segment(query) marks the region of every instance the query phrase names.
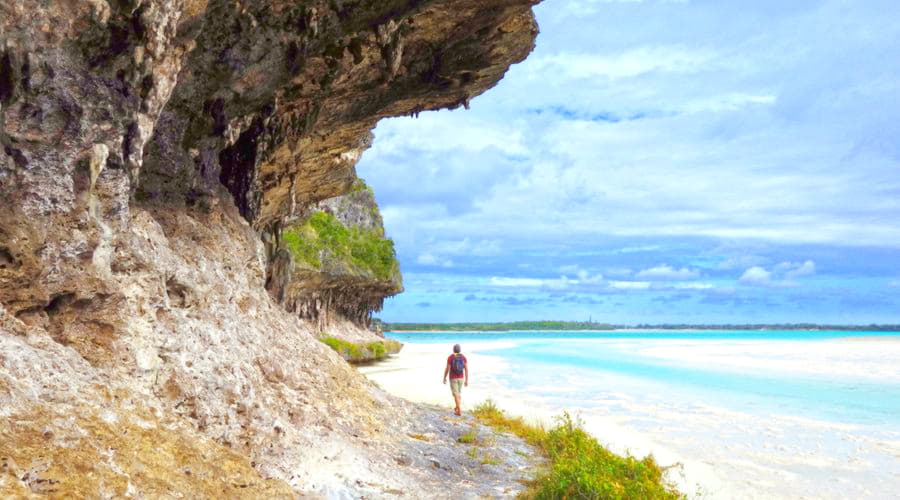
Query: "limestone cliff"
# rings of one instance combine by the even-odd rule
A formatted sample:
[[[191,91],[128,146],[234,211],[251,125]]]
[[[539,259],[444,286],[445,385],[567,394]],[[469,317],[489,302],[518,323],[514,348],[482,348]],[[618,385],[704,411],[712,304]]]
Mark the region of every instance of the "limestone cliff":
[[[282,233],[279,253],[274,256],[268,287],[273,295],[288,311],[297,313],[299,317],[310,320],[318,331],[323,331],[336,321],[346,320],[366,329],[370,326],[371,312],[381,310],[384,298],[402,292],[402,280],[392,241],[385,237],[383,225],[372,191],[359,179],[348,194],[319,202],[312,206],[308,217],[285,228]]]
[[[384,395],[312,336],[310,315],[297,312],[320,297],[349,321],[363,322],[382,297],[398,291],[399,281],[349,267],[337,283],[320,269],[282,281],[289,289],[272,299],[285,231],[328,209],[327,199],[349,192],[355,181],[354,164],[371,140],[370,131],[379,118],[463,105],[498,81],[509,66],[530,52],[536,31],[529,0],[318,1],[154,0],[11,0],[0,3],[0,437],[0,495],[153,496],[189,491],[196,496],[287,496],[304,492],[385,495],[394,483],[437,489],[434,478],[413,467],[396,468],[396,446],[381,429],[391,420],[395,431],[420,411]],[[357,278],[362,299],[355,304],[341,288]]]

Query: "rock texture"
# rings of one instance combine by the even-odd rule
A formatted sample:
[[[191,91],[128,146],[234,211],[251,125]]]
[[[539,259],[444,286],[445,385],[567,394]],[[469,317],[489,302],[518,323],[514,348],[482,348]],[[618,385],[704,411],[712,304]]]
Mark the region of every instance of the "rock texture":
[[[158,0],[13,0],[0,3],[0,432],[0,492],[1,496],[52,493],[61,496],[155,496],[179,493],[194,497],[255,496],[268,498],[306,493],[385,496],[397,491],[425,494],[425,472],[409,467],[396,471],[396,437],[384,427],[403,413],[406,427],[425,417],[425,411],[387,397],[314,337],[311,324],[285,309],[268,291],[282,246],[282,230],[314,213],[318,202],[347,192],[355,181],[354,164],[371,140],[370,130],[379,118],[467,104],[531,50],[536,30],[528,0],[436,0],[415,2]]]

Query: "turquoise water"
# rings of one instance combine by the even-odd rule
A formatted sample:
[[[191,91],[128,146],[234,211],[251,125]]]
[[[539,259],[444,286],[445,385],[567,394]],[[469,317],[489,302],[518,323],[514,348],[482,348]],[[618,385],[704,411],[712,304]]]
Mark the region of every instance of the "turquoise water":
[[[460,343],[464,348],[475,343],[503,341],[505,346],[484,352],[502,358],[512,367],[506,381],[511,387],[523,384],[521,373],[528,373],[526,380],[562,381],[565,375],[569,380],[581,378],[582,404],[590,405],[592,397],[598,397],[584,381],[596,381],[596,387],[608,386],[613,379],[629,384],[636,391],[678,393],[684,398],[763,416],[770,414],[792,415],[855,424],[900,428],[900,379],[867,377],[866,363],[879,363],[877,357],[859,362],[859,376],[849,375],[833,376],[826,371],[800,373],[707,366],[671,358],[648,356],[641,352],[648,348],[685,343],[701,351],[704,347],[727,345],[739,352],[742,345],[782,345],[794,350],[819,342],[851,337],[900,337],[900,332],[792,331],[768,330],[764,331],[654,331],[642,332],[613,331],[591,332],[549,331],[464,333],[444,332],[388,333],[388,337],[411,343]]]
[[[900,332],[835,331],[817,330],[813,331],[797,330],[696,330],[634,331],[611,330],[607,331],[519,331],[497,332],[385,332],[390,337],[404,342],[423,343],[438,343],[480,341],[546,339],[667,339],[706,340],[829,340],[853,337],[900,337]]]

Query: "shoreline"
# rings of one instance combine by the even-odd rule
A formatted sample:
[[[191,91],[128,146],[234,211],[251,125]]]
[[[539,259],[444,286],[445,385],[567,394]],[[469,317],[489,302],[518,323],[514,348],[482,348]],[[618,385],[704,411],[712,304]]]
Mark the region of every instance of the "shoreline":
[[[899,478],[880,473],[900,456],[900,433],[885,423],[877,406],[863,420],[845,413],[808,413],[774,399],[743,398],[742,393],[713,393],[666,382],[673,373],[653,374],[605,371],[582,373],[528,363],[518,349],[533,345],[500,335],[480,340],[469,336],[462,348],[470,363],[470,383],[461,397],[465,412],[489,398],[510,416],[519,416],[533,424],[551,425],[565,411],[584,423],[583,428],[613,453],[641,458],[651,453],[661,467],[667,468],[665,478],[689,498],[843,498],[850,494],[861,496],[894,491]],[[651,366],[702,366],[726,379],[754,373],[805,387],[812,380],[835,381],[828,388],[860,398],[886,390],[880,384],[900,377],[900,367],[890,359],[900,359],[900,337],[884,336],[850,338],[834,336],[818,341],[759,342],[740,339],[693,340],[686,336],[674,341],[659,337],[649,340],[588,339],[611,350],[608,356],[634,356]],[[408,339],[402,352],[381,363],[359,370],[385,390],[410,402],[432,404],[450,414],[453,405],[449,389],[440,382],[452,338],[443,337],[444,343]],[[577,353],[580,346],[554,340],[557,353]],[[897,405],[897,398],[889,399],[877,404]],[[733,394],[744,402],[736,405]]]
[[[449,386],[440,384],[447,347],[441,344],[416,344],[406,343],[403,351],[377,364],[359,367],[359,371],[387,392],[411,402],[445,409],[450,415],[453,405]],[[582,419],[585,429],[609,450],[619,455],[629,455],[639,458],[652,454],[659,465],[666,469],[666,480],[690,498],[709,495],[710,491],[719,490],[722,482],[708,465],[685,457],[646,436],[622,426],[613,418],[584,417],[577,411],[569,411],[574,418]],[[463,411],[468,412],[478,404],[490,398],[508,415],[522,418],[531,425],[551,427],[562,412],[547,405],[538,398],[521,397],[498,382],[496,377],[510,368],[501,358],[489,355],[491,350],[506,347],[508,343],[498,340],[475,344],[463,351],[473,367],[470,386],[463,389]]]
[[[900,331],[888,330],[809,328],[614,328],[612,329],[536,329],[518,330],[514,329],[498,330],[482,330],[478,329],[466,330],[443,330],[439,329],[419,330],[398,329],[392,330],[384,330],[384,334],[395,333],[405,334],[412,333],[442,333],[446,334],[461,333],[485,333],[492,334],[529,332],[540,333],[546,333],[550,332],[557,333],[577,332],[592,333],[626,332],[643,333],[656,333],[713,332],[767,332],[776,331],[780,332],[841,333],[853,334],[854,332],[880,335],[869,335],[875,338],[900,336]],[[851,334],[847,337],[855,338]]]

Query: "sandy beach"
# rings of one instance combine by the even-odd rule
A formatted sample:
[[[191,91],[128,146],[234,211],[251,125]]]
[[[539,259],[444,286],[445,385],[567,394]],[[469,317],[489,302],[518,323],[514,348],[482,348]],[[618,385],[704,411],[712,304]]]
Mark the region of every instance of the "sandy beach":
[[[467,409],[486,399],[492,399],[507,412],[549,425],[565,409],[583,420],[585,427],[612,451],[642,457],[651,453],[667,470],[667,478],[690,498],[884,498],[900,486],[900,433],[880,425],[873,426],[827,418],[788,408],[755,411],[730,405],[727,399],[705,399],[695,394],[633,378],[604,373],[599,380],[565,372],[522,375],[522,367],[500,354],[517,344],[512,340],[467,343],[463,349],[470,362],[471,384],[463,392],[463,407]],[[875,337],[865,342],[847,342],[841,339],[818,342],[709,341],[702,345],[687,340],[628,342],[613,339],[602,344],[604,350],[634,354],[662,365],[681,363],[703,366],[740,377],[740,373],[770,373],[803,380],[842,377],[860,381],[861,386],[880,380],[900,380],[900,343]],[[383,363],[361,368],[362,372],[386,390],[407,399],[440,405],[450,411],[453,405],[448,386],[440,384],[449,345],[408,343],[400,354]],[[581,349],[577,341],[554,341],[564,348]]]
[[[448,385],[442,385],[443,363],[449,354],[447,346],[435,344],[407,344],[400,353],[378,364],[360,367],[360,371],[388,392],[411,401],[427,403],[447,408],[448,414],[452,412],[453,402]],[[494,342],[480,344],[464,352],[469,360],[471,384],[463,390],[463,406],[466,411],[489,398],[510,414],[523,417],[529,422],[551,426],[561,412],[553,405],[548,405],[540,399],[524,397],[523,393],[509,391],[498,377],[508,372],[509,366],[503,359],[489,354],[490,350],[508,347],[509,343]],[[645,436],[618,425],[613,419],[591,418],[575,413],[585,421],[586,428],[610,449],[620,454],[629,453],[640,458],[651,453],[663,467],[672,466],[667,472],[667,479],[691,497],[701,496],[710,486],[722,483],[709,466],[699,461],[691,461]]]

